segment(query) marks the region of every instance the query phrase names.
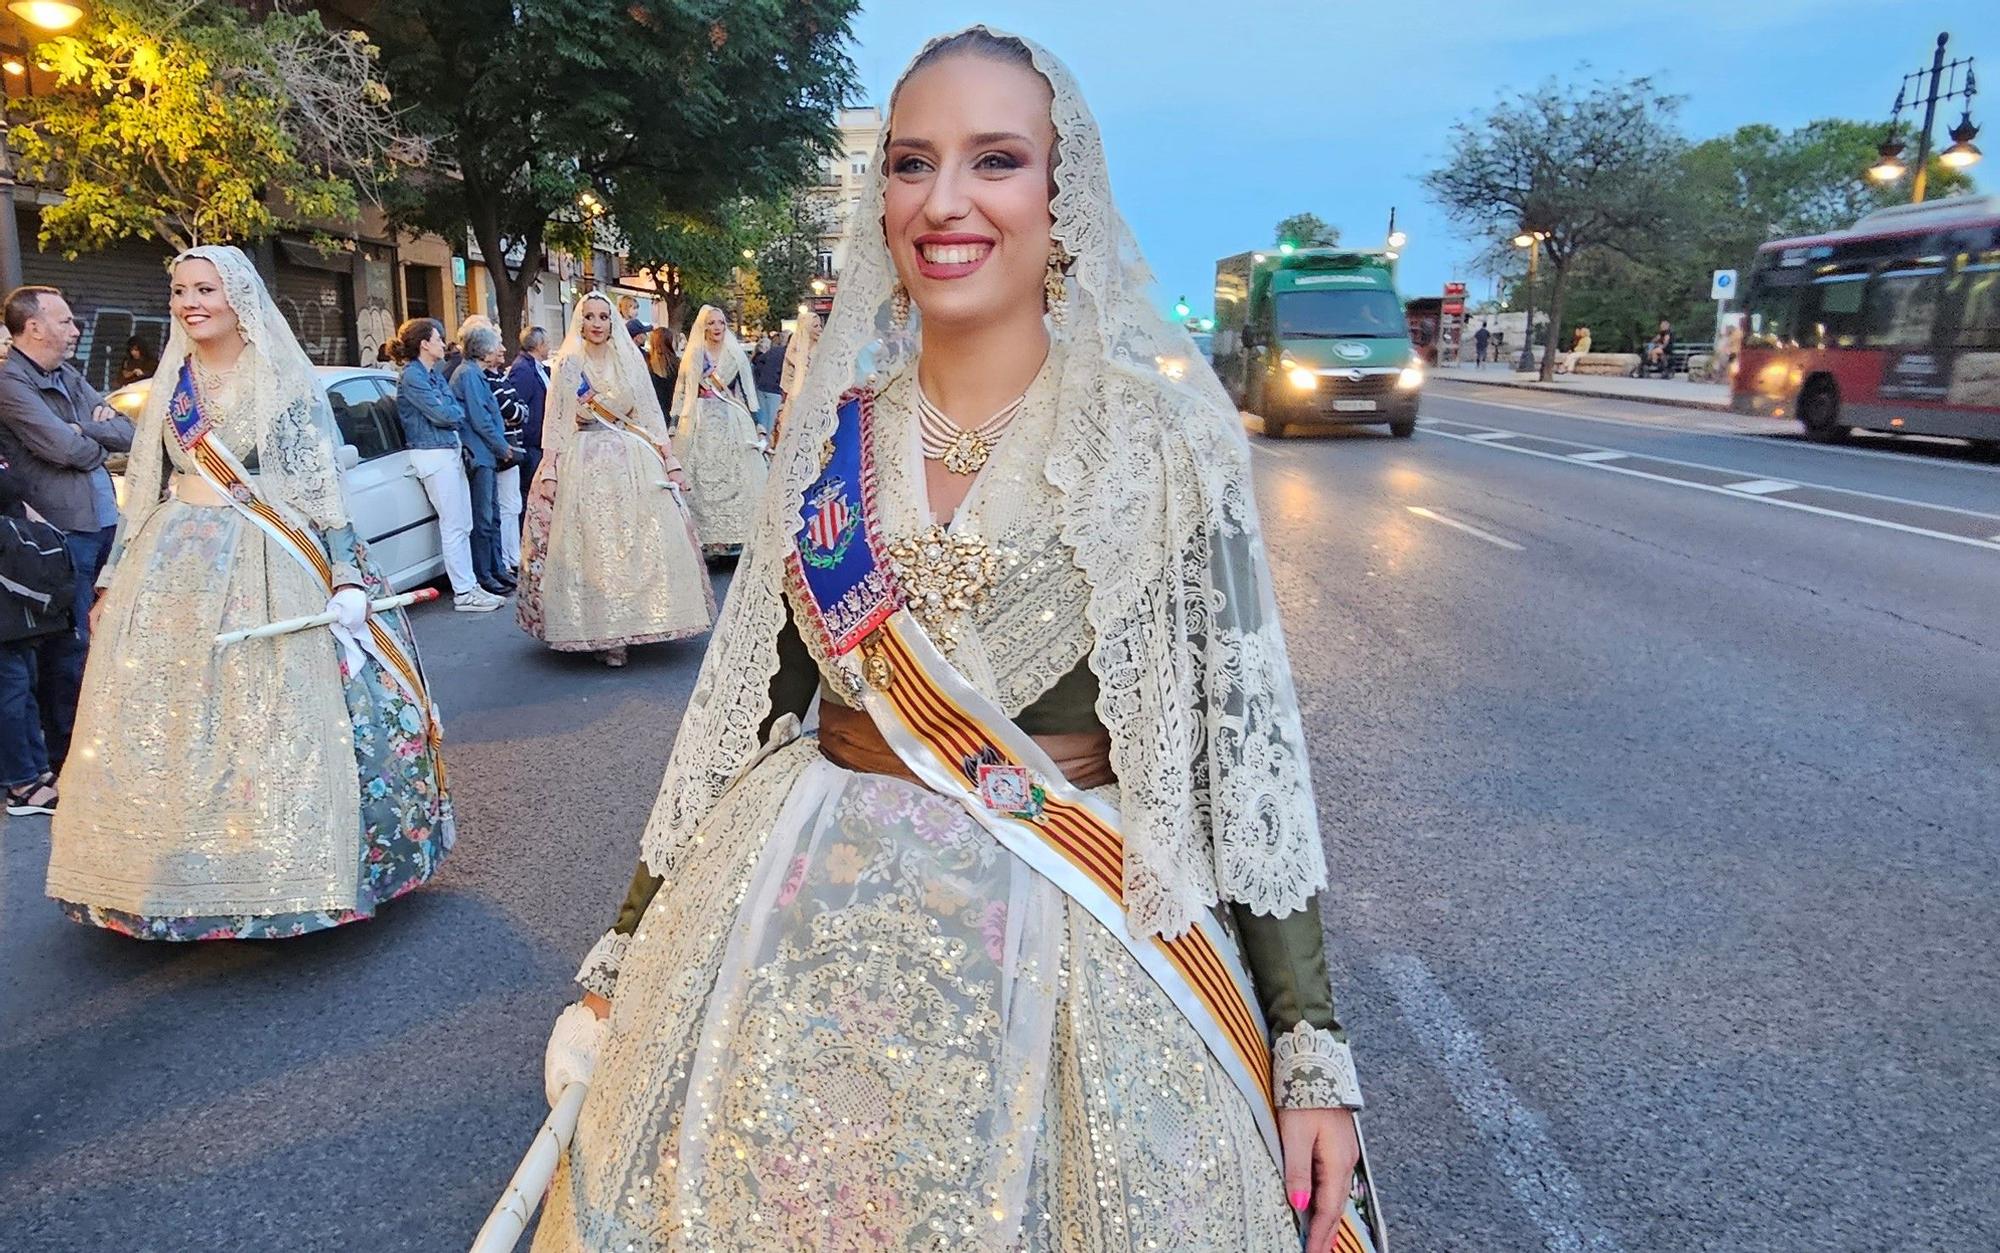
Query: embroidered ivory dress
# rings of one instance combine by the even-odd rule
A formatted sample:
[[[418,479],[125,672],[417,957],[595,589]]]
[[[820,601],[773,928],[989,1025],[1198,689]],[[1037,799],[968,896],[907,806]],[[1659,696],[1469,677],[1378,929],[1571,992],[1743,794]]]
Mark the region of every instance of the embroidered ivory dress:
[[[1118,927],[1142,950],[1213,915],[1247,970],[1267,1028],[1279,1107],[1360,1107],[1352,1060],[1333,1013],[1317,899],[1328,883],[1301,722],[1250,489],[1249,453],[1235,412],[1210,373],[1186,368],[1193,345],[1153,311],[1144,263],[1111,198],[1101,138],[1068,70],[1038,46],[1018,41],[1050,88],[1059,160],[1050,205],[1063,283],[1050,279],[1048,360],[946,529],[928,511],[914,377],[922,327],[899,303],[883,222],[885,164],[879,149],[848,231],[843,283],[772,462],[773,480],[688,707],[623,909],[578,976],[613,1007],[581,1117],[536,1233],[539,1253],[689,1250],[1151,1250],[1292,1253],[1300,1241],[1260,1106],[1230,1078],[1180,1004],[1093,908],[1028,863],[1038,846],[1004,843],[964,797],[920,784],[861,701],[880,709],[882,653],[828,657],[835,638],[887,636],[872,589],[891,587],[968,686],[1044,747],[1067,782],[1115,808],[1122,853]],[[842,632],[825,629],[804,566],[842,568],[857,508],[894,574],[852,570],[859,597]],[[821,477],[858,447],[860,496]],[[817,731],[798,731],[817,693]]]
[[[736,551],[749,539],[767,483],[767,466],[753,416],[758,402],[747,364],[731,336],[718,354],[701,341],[689,344],[678,380],[678,423],[673,445],[691,481],[690,500],[698,533],[710,554]],[[714,372],[724,384],[719,390],[709,376]]]
[[[650,440],[666,444],[665,426],[643,362],[628,340],[586,349],[577,329],[553,363],[544,430],[544,452],[528,499],[517,613],[522,629],[560,651],[592,651],[686,638],[707,632],[714,620],[715,600],[695,529],[675,493],[662,487],[668,466],[638,438],[600,423],[578,429],[578,384],[586,376],[599,402],[616,415],[633,414],[633,426]]]
[[[172,343],[134,446],[125,519],[100,586],[108,588],[81,691],[73,752],[62,779],[64,800],[53,822],[48,891],[73,919],[145,938],[175,940],[288,937],[369,917],[383,903],[429,880],[454,840],[454,819],[423,709],[369,654],[348,654],[325,628],[218,647],[218,633],[321,612],[329,597],[324,583],[208,486],[162,419],[162,400],[185,349]],[[253,473],[258,467],[257,371],[270,368],[248,350],[236,372],[201,388],[212,435]],[[312,531],[334,563],[336,582],[366,584],[371,598],[391,594],[345,525]],[[159,490],[162,454],[173,471],[168,499],[152,508],[133,494]],[[415,656],[408,625],[399,611],[383,620]],[[239,278],[221,258],[226,281],[255,282],[246,260]],[[257,325],[233,287],[229,293],[245,325]]]
[[[1274,1166],[1245,1103],[1160,988],[1090,914],[995,843],[956,803],[907,780],[836,767],[810,735],[768,756],[735,786],[661,882],[642,866],[618,925],[594,951],[579,981],[614,1001],[613,1031],[535,1249],[1293,1249],[1298,1237]],[[1032,733],[1094,728],[1086,582],[1058,532],[1059,513],[1040,465],[1055,413],[1046,373],[955,517],[949,534],[998,558],[1002,583],[951,627],[956,664]],[[1332,1007],[1316,910],[1276,919],[1240,916],[1262,944],[1249,955],[1268,1017],[1280,1020],[1280,1101],[1336,1105],[1353,1085]],[[884,392],[873,450],[885,525],[905,539],[929,534],[913,386],[906,377]],[[802,714],[815,690],[838,703],[834,671],[823,677],[794,630],[785,632],[773,714]]]

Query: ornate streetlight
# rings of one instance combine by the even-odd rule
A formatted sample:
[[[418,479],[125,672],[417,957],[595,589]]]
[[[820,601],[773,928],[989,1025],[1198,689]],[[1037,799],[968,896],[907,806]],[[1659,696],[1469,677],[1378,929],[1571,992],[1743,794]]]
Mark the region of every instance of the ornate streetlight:
[[[11,96],[6,95],[5,80],[0,78],[0,294],[22,284],[22,265],[15,200],[16,179],[9,139]],[[80,5],[52,0],[14,0],[6,5],[8,12],[37,31],[54,34],[71,28],[85,15]],[[30,59],[28,47],[0,47],[6,58],[0,64],[6,78],[28,78]],[[34,38],[31,31],[24,43]]]
[[[1938,34],[1931,66],[1905,76],[1893,106],[1891,122],[1878,151],[1879,161],[1867,171],[1869,178],[1883,185],[1898,180],[1906,170],[1901,159],[1905,147],[1894,133],[1904,107],[1924,106],[1924,116],[1918,132],[1911,203],[1922,203],[1926,193],[1931,140],[1939,101],[1964,100],[1960,122],[1949,132],[1953,144],[1938,155],[1942,164],[1960,171],[1978,162],[1982,154],[1973,141],[1980,129],[1970,119],[1969,108],[1976,91],[1973,57],[1945,61],[1948,32]]]
[[[1528,254],[1527,294],[1526,299],[1526,320],[1521,351],[1516,368],[1519,373],[1533,370],[1533,319],[1538,255],[1542,241],[1548,238],[1548,232],[1523,228],[1511,241],[1514,246],[1527,250]]]

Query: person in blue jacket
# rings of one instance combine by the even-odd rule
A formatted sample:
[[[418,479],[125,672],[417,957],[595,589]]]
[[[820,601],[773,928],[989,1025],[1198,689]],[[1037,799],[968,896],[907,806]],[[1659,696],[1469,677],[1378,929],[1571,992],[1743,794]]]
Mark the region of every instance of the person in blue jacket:
[[[496,476],[498,471],[514,464],[499,405],[482,370],[482,363],[501,349],[501,335],[490,322],[469,324],[461,333],[462,359],[452,372],[449,386],[467,415],[461,439],[466,455],[472,513],[471,556],[480,587],[494,595],[509,595],[516,585],[506,574],[502,557]]]
[[[522,444],[527,454],[522,464],[521,487],[524,499],[529,493],[542,457],[542,432],[549,378],[547,361],[551,352],[548,331],[537,325],[521,337],[519,352],[507,372],[527,410],[522,429]]]
[[[471,557],[472,510],[469,485],[461,458],[460,430],[465,424],[465,410],[439,370],[446,349],[442,325],[435,318],[415,318],[401,325],[392,351],[402,366],[397,392],[397,408],[411,462],[438,517],[447,576],[454,592],[454,608],[463,612],[489,612],[500,608],[505,601],[480,586]]]

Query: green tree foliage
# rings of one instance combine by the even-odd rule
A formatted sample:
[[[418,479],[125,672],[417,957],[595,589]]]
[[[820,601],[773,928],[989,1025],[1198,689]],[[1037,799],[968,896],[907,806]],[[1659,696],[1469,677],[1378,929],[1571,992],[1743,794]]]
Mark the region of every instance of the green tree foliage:
[[[823,238],[833,229],[833,214],[825,201],[809,189],[801,187],[782,199],[751,203],[739,217],[755,257],[753,262],[774,326],[778,320],[791,316],[805,300],[816,272],[818,252]]]
[[[633,240],[719,223],[722,207],[743,198],[771,198],[800,183],[834,137],[834,115],[855,85],[845,43],[857,0],[629,0],[405,0],[376,10],[388,81],[456,177],[425,176],[404,181],[392,203],[398,221],[455,238],[471,233],[492,276],[503,332],[516,333],[526,294],[522,279],[542,267],[545,245],[587,243],[594,231],[578,211],[580,196],[592,194],[611,233]]]
[[[1278,222],[1274,229],[1276,241],[1289,242],[1301,247],[1320,246],[1333,246],[1339,243],[1340,233],[1338,229],[1311,212],[1301,212],[1287,217]]]
[[[1644,77],[1572,87],[1550,81],[1453,128],[1449,162],[1425,177],[1426,188],[1449,216],[1472,234],[1500,245],[1524,229],[1544,232],[1543,256],[1550,269],[1549,325],[1561,328],[1568,286],[1579,261],[1594,254],[1639,255],[1659,228],[1660,214],[1685,149],[1675,121],[1680,99],[1661,92]],[[1559,333],[1548,337],[1540,369],[1544,380],[1552,374]]]
[[[25,178],[58,187],[64,198],[41,213],[41,243],[71,256],[133,236],[157,238],[178,249],[200,242],[255,240],[283,227],[350,218],[357,209],[357,185],[370,190],[394,160],[415,160],[422,150],[398,133],[387,88],[376,74],[376,48],[360,35],[326,30],[316,14],[272,11],[262,18],[221,0],[94,0],[84,27],[36,47],[57,88],[23,102],[30,123],[13,135]]]

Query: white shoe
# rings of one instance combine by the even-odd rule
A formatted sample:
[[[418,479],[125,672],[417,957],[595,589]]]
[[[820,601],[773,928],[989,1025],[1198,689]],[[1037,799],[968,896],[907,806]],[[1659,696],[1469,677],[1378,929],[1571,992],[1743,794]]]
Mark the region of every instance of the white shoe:
[[[506,603],[503,599],[493,595],[480,588],[475,588],[454,596],[454,609],[458,612],[490,612],[500,608]]]

